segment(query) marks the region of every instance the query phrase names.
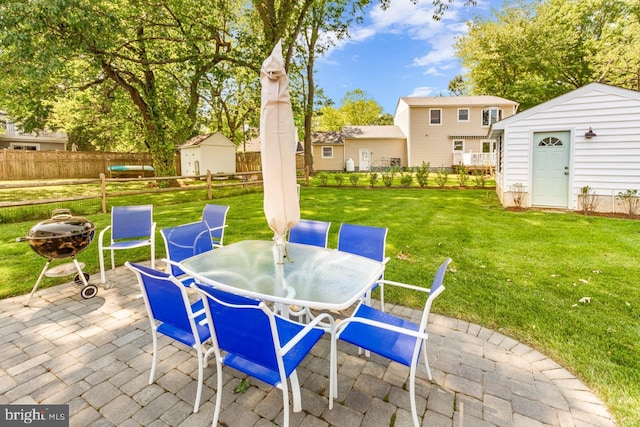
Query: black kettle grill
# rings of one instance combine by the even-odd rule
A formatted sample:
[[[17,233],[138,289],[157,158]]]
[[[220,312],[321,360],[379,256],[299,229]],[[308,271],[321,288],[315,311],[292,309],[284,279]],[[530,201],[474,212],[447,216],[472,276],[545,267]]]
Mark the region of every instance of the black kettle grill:
[[[89,275],[83,272],[84,263],[77,262],[76,255],[88,247],[92,241],[95,233],[95,227],[93,223],[84,217],[72,216],[69,209],[57,209],[52,212],[51,218],[38,223],[31,228],[27,236],[18,238],[18,242],[27,241],[32,249],[41,256],[48,259],[24,306],[27,306],[35,293],[43,277],[60,277],[70,275],[77,271],[74,282],[79,285],[83,285],[80,295],[86,299],[94,297],[98,290],[96,286],[88,283]],[[53,259],[63,259],[72,257],[73,263],[67,263],[48,269]]]

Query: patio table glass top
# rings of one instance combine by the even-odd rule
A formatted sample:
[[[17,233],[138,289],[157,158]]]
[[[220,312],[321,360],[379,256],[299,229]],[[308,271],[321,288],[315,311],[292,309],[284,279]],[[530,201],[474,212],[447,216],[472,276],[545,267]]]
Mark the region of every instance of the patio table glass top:
[[[332,249],[293,243],[286,243],[287,257],[281,260],[274,254],[274,243],[270,241],[247,240],[228,245],[187,259],[181,262],[181,266],[184,271],[204,284],[208,284],[223,290],[277,303],[302,306],[320,310],[343,310],[348,308],[367,292],[381,276],[385,266],[380,262],[364,257]]]

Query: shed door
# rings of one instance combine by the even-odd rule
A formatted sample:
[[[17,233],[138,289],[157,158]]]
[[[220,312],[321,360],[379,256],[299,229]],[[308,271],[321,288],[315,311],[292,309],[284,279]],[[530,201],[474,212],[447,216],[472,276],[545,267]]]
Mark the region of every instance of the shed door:
[[[369,171],[371,163],[371,150],[367,148],[362,148],[360,149],[359,150],[359,171]]]
[[[534,133],[532,188],[532,205],[566,208],[568,207],[569,165],[569,151],[570,131],[546,132]]]

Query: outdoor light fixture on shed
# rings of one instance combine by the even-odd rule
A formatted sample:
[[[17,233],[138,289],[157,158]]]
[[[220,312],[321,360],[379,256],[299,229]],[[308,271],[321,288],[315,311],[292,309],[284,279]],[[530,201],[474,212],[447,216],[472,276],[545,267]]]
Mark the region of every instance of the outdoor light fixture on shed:
[[[596,133],[595,134],[590,126],[588,130],[585,134],[585,138],[589,139],[593,137],[597,136]]]

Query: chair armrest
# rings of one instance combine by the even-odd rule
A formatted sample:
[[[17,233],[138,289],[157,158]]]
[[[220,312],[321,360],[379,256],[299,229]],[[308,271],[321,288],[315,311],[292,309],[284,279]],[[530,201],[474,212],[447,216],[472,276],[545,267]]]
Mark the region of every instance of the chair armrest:
[[[316,317],[309,323],[288,342],[285,346],[281,347],[281,351],[282,355],[286,354],[303,338],[313,329],[317,327],[316,325],[325,319],[329,320],[331,334],[333,334],[334,326],[334,319],[327,313],[322,313]],[[285,319],[293,323],[298,323],[287,319]],[[319,327],[321,329],[325,328]]]
[[[225,224],[225,225],[214,227],[209,227],[209,231],[213,231],[222,229],[228,227],[228,224]]]
[[[400,287],[416,291],[429,293],[430,292],[430,288],[426,288],[420,287],[413,285],[408,284],[389,280],[384,279],[382,280],[377,281],[377,283],[382,283],[386,285],[388,285]]]
[[[100,243],[102,244],[104,234],[109,230],[110,230],[112,226],[110,225],[106,227],[99,233],[99,234],[98,238]]]
[[[343,320],[340,323],[335,329],[335,335],[339,337],[340,333],[351,323],[359,323],[382,329],[383,329],[410,336],[421,339],[427,339],[428,334],[419,332],[404,328],[365,318],[361,317],[354,316]]]

